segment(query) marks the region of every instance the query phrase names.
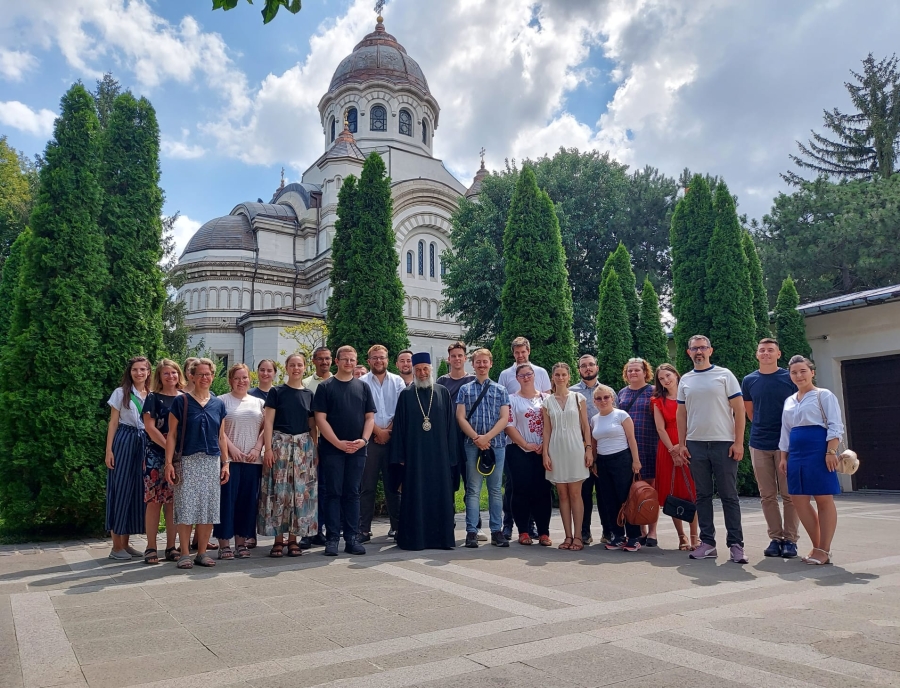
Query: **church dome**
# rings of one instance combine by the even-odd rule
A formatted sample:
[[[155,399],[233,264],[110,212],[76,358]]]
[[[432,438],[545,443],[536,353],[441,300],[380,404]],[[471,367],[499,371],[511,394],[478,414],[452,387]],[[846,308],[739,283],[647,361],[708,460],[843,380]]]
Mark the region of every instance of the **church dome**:
[[[332,93],[345,84],[352,83],[360,84],[376,80],[384,80],[399,86],[406,85],[413,87],[425,95],[431,95],[425,76],[416,61],[409,57],[404,47],[398,43],[394,36],[386,32],[383,22],[379,21],[374,32],[367,35],[355,47],[352,53],[343,59],[334,73],[328,92]]]
[[[220,250],[225,249],[254,251],[255,247],[254,239],[251,229],[250,222],[245,214],[220,217],[209,221],[200,227],[190,240],[181,255],[207,250]]]

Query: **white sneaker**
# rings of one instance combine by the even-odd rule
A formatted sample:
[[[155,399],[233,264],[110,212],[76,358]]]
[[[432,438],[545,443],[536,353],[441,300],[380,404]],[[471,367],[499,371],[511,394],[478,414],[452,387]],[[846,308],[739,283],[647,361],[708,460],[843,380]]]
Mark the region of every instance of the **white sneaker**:
[[[483,530],[479,529],[477,531],[477,537],[478,541],[485,542],[487,542],[489,539],[487,535]]]
[[[131,560],[133,556],[125,550],[111,550],[108,556],[109,559],[125,561],[126,560]]]

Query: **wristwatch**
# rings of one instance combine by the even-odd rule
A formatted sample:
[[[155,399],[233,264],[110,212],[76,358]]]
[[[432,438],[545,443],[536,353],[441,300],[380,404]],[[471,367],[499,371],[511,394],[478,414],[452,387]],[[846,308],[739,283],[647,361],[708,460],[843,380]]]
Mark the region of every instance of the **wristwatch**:
[[[826,455],[837,455],[837,453],[835,449],[830,449],[826,450]]]

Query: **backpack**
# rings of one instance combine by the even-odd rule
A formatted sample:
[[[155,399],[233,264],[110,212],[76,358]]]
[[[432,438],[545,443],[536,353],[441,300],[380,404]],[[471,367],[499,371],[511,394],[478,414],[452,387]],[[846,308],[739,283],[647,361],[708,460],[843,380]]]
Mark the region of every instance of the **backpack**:
[[[649,525],[657,521],[659,513],[659,500],[657,491],[648,483],[640,479],[640,475],[636,473],[627,498],[619,512],[617,522],[619,526],[624,526],[626,522],[633,525]]]

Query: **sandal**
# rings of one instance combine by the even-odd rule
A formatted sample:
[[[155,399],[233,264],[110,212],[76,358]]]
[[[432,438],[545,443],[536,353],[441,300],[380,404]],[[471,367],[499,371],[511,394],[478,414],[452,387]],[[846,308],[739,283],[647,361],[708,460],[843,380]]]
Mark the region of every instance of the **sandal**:
[[[583,539],[580,537],[574,537],[572,543],[569,548],[572,551],[579,551],[584,549]],[[581,543],[582,544],[575,544],[575,540]]]
[[[540,535],[539,538],[539,544],[542,546],[550,546],[552,545],[552,541],[548,535]]]
[[[527,532],[519,533],[518,542],[521,545],[532,545],[533,541],[531,537]]]
[[[693,536],[692,534],[691,539],[690,551],[694,551],[695,550],[700,546],[701,542],[699,536]]]
[[[205,553],[201,554],[198,554],[194,560],[197,565],[204,567],[216,567],[216,561],[212,557]]]
[[[234,558],[234,554],[229,544],[219,549],[218,555],[218,559],[223,560],[230,560]]]
[[[255,538],[246,538],[244,542],[246,548],[248,549],[252,549],[256,548],[257,544],[257,539]]]
[[[573,541],[573,537],[566,537],[562,543],[558,547],[558,549],[565,550],[569,550]]]
[[[825,565],[832,564],[831,557],[831,553],[819,548],[813,548],[813,553],[820,552],[826,555],[824,559],[816,556],[809,556],[804,559],[804,562],[809,565]]]
[[[679,535],[679,551],[691,551],[692,549],[689,543],[688,537],[684,535]]]
[[[194,564],[194,563],[190,555],[183,555],[178,557],[177,564],[177,569],[192,569]]]
[[[158,564],[159,562],[157,550],[153,548],[147,548],[144,552],[143,557],[144,563],[148,565]]]
[[[287,546],[288,548],[288,552],[287,556],[292,557],[298,557],[302,555],[302,549],[299,544],[295,541],[290,541]]]
[[[235,557],[239,559],[250,558],[249,546],[244,545],[237,546]]]
[[[270,551],[269,556],[273,558],[280,558],[283,556],[284,544],[276,542],[272,547]]]
[[[176,546],[165,548],[165,561],[177,561],[180,555],[180,549]]]

